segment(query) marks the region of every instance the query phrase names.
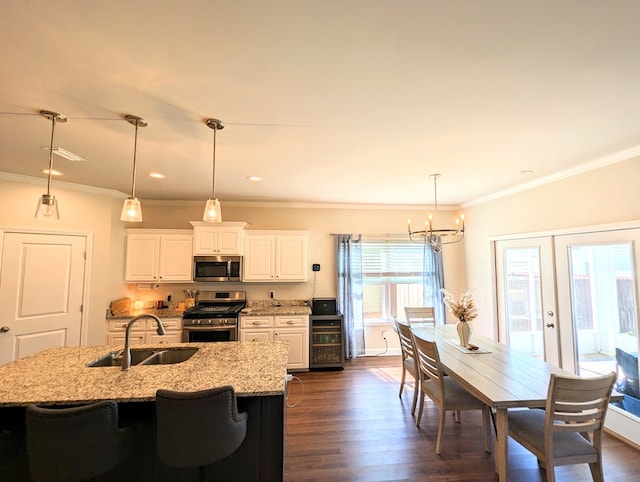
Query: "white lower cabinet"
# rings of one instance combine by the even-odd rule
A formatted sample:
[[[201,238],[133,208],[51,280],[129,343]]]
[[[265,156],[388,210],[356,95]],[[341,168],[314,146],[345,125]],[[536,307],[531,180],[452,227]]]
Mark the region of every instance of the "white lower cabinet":
[[[144,318],[134,323],[131,330],[130,343],[134,345],[148,343],[178,343],[182,341],[182,318],[166,318],[162,319],[163,326],[165,327],[166,335],[158,335],[157,330],[157,326],[155,320],[148,318]],[[108,320],[107,344],[112,345],[120,345],[124,346],[126,327],[130,319]]]
[[[281,315],[279,316],[241,316],[239,326],[239,338],[241,342],[262,341],[288,341],[289,349],[287,369],[292,370],[305,370],[309,368],[309,338],[308,315]]]

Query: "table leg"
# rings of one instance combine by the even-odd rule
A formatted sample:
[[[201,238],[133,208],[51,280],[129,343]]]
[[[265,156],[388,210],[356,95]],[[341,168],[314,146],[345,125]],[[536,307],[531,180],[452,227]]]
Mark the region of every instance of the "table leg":
[[[497,474],[500,482],[507,482],[507,466],[508,444],[508,428],[507,409],[496,409],[496,441],[494,457]]]

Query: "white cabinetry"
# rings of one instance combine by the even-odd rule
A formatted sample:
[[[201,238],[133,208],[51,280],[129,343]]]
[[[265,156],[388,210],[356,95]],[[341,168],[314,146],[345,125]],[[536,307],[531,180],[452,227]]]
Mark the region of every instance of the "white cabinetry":
[[[187,230],[158,230],[132,229],[127,231],[127,238],[125,272],[125,281],[136,282],[155,281],[160,282],[183,281],[192,281],[193,260],[192,247],[193,241],[191,232]]]
[[[289,346],[289,351],[287,369],[292,370],[305,370],[309,368],[309,340],[308,315],[282,315],[278,316],[240,316],[240,341],[244,342],[259,341],[287,341]]]
[[[155,320],[148,318],[144,318],[134,323],[131,330],[130,343],[133,345],[147,343],[177,343],[182,341],[182,322],[181,318],[163,318],[162,321],[166,331],[166,335],[157,335],[157,326]],[[124,346],[126,326],[131,319],[112,319],[108,321],[107,344],[112,345],[120,345]]]
[[[207,222],[193,221],[190,223],[194,226],[193,237],[193,254],[197,256],[202,255],[242,255],[244,226],[247,224],[243,222],[221,223],[217,223],[213,225]]]
[[[308,231],[255,231],[246,231],[244,241],[244,252],[243,281],[272,282],[288,282],[307,281],[307,245]]]

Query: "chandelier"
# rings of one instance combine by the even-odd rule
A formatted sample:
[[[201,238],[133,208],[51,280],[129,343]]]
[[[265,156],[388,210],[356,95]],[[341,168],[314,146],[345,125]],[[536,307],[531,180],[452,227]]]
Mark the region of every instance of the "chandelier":
[[[434,221],[433,216],[429,213],[428,218],[425,222],[425,230],[413,231],[411,227],[411,220],[407,219],[409,238],[411,242],[422,244],[427,244],[431,246],[434,252],[440,252],[442,245],[455,243],[461,241],[464,236],[464,214],[457,219],[455,228],[449,229],[435,229],[433,225]],[[436,219],[438,218],[437,185],[437,181],[441,175],[439,174],[433,174],[429,176],[433,180],[434,186],[434,199]]]

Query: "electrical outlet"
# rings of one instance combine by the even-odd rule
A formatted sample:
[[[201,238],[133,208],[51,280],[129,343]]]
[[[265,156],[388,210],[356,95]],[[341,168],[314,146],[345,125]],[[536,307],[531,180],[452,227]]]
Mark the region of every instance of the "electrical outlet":
[[[315,273],[316,272],[320,271],[320,264],[314,264],[312,265],[312,269]]]
[[[388,329],[387,331],[386,329],[382,331],[382,337],[385,341],[387,339]]]
[[[274,291],[270,291],[269,295],[271,299],[274,299],[275,297],[275,293]]]
[[[290,382],[293,378],[293,375],[291,374],[286,374],[285,377],[286,382]]]

